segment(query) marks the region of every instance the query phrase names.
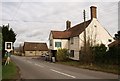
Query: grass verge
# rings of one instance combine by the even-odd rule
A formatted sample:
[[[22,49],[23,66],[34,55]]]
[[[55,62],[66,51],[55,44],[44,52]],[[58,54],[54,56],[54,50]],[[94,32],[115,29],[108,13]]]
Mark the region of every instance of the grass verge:
[[[69,61],[65,62],[57,62],[57,63],[71,66],[78,67],[79,68],[92,70],[105,72],[117,74],[120,74],[120,67],[117,66],[119,65],[113,65],[99,64],[100,65],[96,64],[91,65],[85,64],[81,64],[80,62],[76,61]]]
[[[14,62],[9,62],[11,63],[7,65],[3,65],[2,68],[2,77],[3,81],[5,79],[18,79],[19,77],[19,71],[18,73],[19,70],[17,66],[16,66]]]

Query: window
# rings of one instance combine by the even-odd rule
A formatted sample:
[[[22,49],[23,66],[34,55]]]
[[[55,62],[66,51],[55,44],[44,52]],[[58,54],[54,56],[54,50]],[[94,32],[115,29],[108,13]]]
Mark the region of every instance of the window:
[[[71,39],[71,44],[75,43],[74,42],[73,36]]]
[[[112,42],[112,39],[108,39],[108,42]]]
[[[52,40],[50,40],[50,46],[52,46]]]
[[[94,27],[97,27],[95,24]]]
[[[61,42],[55,42],[55,47],[61,47]]]
[[[74,57],[74,50],[71,50],[70,53],[70,57]]]

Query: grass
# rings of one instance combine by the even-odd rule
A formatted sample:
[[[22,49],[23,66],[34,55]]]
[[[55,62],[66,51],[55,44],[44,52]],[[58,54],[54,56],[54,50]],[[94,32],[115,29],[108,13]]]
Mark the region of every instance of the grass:
[[[18,69],[14,62],[9,62],[11,63],[7,65],[3,65],[2,68],[2,79],[17,79],[18,77]]]
[[[76,67],[86,69],[98,71],[107,72],[109,73],[120,74],[120,67],[117,66],[119,65],[113,65],[99,64],[100,65],[96,64],[91,65],[85,64],[81,64],[80,62],[76,61],[68,61],[64,62],[58,62],[56,63],[67,65]]]

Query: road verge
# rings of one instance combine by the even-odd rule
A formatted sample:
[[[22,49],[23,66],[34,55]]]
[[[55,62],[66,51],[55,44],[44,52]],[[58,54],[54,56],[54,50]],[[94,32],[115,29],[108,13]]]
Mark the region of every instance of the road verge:
[[[11,64],[6,65],[2,65],[2,81],[15,81],[19,79],[20,79],[20,70],[12,60],[10,63]]]

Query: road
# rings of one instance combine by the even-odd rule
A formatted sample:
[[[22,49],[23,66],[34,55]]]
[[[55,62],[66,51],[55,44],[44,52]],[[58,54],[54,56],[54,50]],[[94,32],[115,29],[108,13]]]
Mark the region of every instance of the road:
[[[12,55],[11,58],[17,65],[20,69],[21,77],[23,79],[118,79],[118,75],[113,74],[109,73],[106,73],[97,71],[93,71],[85,69],[82,69],[70,66],[60,64],[52,63],[40,60],[34,59],[33,59],[30,57],[24,57],[16,56]]]

